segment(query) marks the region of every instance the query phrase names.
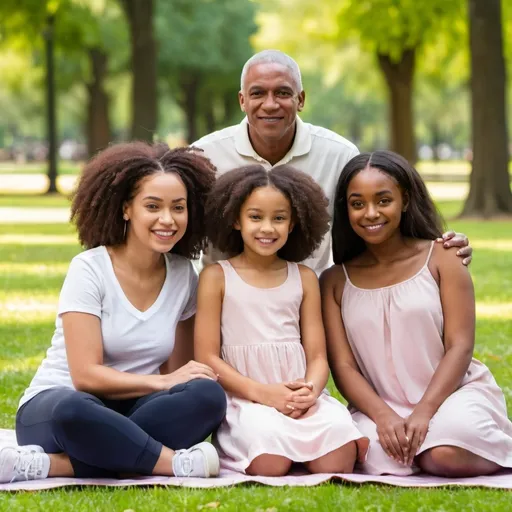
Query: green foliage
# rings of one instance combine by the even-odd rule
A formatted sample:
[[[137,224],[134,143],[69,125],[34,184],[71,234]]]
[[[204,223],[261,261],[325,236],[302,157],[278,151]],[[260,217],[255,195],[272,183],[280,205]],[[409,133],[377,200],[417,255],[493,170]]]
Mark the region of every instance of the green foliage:
[[[227,119],[223,103],[226,96],[231,98],[231,105],[236,104],[240,72],[243,65],[253,52],[248,39],[257,28],[254,21],[255,5],[251,0],[199,0],[192,2],[185,0],[158,0],[156,6],[156,31],[159,44],[159,72],[164,88],[168,90],[183,110],[187,110],[186,98],[193,84],[197,89],[197,100],[198,112],[214,105],[214,109],[222,110],[224,125],[232,120]]]

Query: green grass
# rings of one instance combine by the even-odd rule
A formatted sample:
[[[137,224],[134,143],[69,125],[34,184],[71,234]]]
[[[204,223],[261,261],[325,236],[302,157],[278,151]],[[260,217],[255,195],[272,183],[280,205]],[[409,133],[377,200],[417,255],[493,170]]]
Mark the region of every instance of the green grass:
[[[50,510],[67,511],[149,511],[160,510],[185,511],[210,510],[233,511],[309,511],[313,510],[384,511],[509,510],[512,496],[509,492],[479,489],[403,489],[377,485],[325,484],[314,488],[274,488],[252,485],[206,490],[163,488],[68,488],[36,493],[0,494],[0,511]],[[72,226],[65,224],[45,224],[43,217],[40,224],[0,224],[0,338],[2,345],[0,356],[0,427],[13,428],[18,400],[48,348],[53,330],[55,309],[59,291],[70,259],[80,251]],[[449,227],[467,234],[475,248],[471,269],[475,284],[478,311],[476,356],[489,366],[505,393],[508,403],[512,405],[512,285],[512,222],[486,223],[450,220]],[[4,196],[0,198],[0,206],[6,206],[12,201],[24,206],[63,206],[66,200],[58,197],[38,197],[36,205],[28,202],[25,196],[16,198]],[[460,210],[460,203],[451,201],[439,204],[442,211],[449,220]],[[219,507],[212,509],[204,505],[218,502]]]
[[[44,162],[22,164],[18,164],[11,162],[0,163],[0,174],[19,174],[17,175],[43,174],[47,174],[47,164]],[[58,175],[74,175],[79,173],[83,165],[82,163],[64,162],[60,162],[58,165]]]
[[[12,207],[45,208],[70,207],[70,199],[64,195],[58,194],[45,195],[33,194],[34,195],[26,194],[0,194],[0,207]]]

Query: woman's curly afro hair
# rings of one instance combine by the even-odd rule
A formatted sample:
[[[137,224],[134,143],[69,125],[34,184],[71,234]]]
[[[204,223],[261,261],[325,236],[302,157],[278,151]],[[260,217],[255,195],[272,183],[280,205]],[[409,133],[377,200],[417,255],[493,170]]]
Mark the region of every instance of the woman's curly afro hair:
[[[213,246],[232,257],[243,252],[244,246],[240,231],[234,228],[243,204],[254,190],[261,187],[271,186],[280,191],[290,202],[294,226],[285,245],[278,252],[278,256],[284,260],[298,262],[308,258],[320,244],[329,227],[328,200],[320,187],[311,177],[289,165],[278,166],[267,172],[262,165],[252,165],[232,170],[220,176],[217,180],[209,195],[206,206],[207,228],[207,235]]]
[[[90,160],[83,170],[72,203],[71,218],[76,224],[80,242],[88,249],[103,245],[112,246],[124,243],[124,233],[123,206],[136,195],[139,183],[145,178],[156,173],[174,173],[180,177],[187,190],[188,225],[183,237],[170,251],[191,259],[197,257],[205,245],[205,204],[207,196],[215,180],[215,168],[207,158],[201,155],[201,150],[194,148],[179,148],[171,150],[165,143],[150,144],[142,142],[129,142],[110,146]]]

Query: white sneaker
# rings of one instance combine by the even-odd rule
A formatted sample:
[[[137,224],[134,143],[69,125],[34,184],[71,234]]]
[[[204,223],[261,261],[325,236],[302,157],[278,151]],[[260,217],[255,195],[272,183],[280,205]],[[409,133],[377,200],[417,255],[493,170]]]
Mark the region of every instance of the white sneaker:
[[[0,450],[0,483],[10,483],[22,480],[30,480],[43,479],[48,476],[50,465],[50,460],[48,455],[44,452],[27,449],[25,448],[33,448],[33,446],[27,447],[6,447]]]
[[[201,477],[205,478],[219,475],[220,466],[218,454],[212,444],[207,442],[203,442],[193,446],[189,449],[177,450],[172,461],[173,471],[174,475],[178,477]]]
[[[44,451],[43,447],[36,445],[24,445],[16,447],[21,451],[33,452],[38,453],[44,453]]]

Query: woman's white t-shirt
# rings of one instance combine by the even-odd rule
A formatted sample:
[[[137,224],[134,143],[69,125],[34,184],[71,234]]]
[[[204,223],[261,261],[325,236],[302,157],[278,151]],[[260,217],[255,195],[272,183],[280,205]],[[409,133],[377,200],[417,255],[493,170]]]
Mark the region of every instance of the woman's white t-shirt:
[[[150,308],[142,313],[130,303],[117,280],[109,254],[103,245],[80,253],[71,261],[60,295],[54,335],[46,356],[20,401],[19,407],[39,393],[53,387],[62,386],[74,389],[69,370],[65,347],[61,314],[68,312],[79,312],[91,314],[100,317],[104,357],[103,364],[120,371],[144,375],[158,374],[159,368],[168,358],[174,349],[176,324],[194,315],[196,310],[197,274],[191,262],[185,258],[171,253],[165,254],[166,276],[163,286],[156,300]]]

